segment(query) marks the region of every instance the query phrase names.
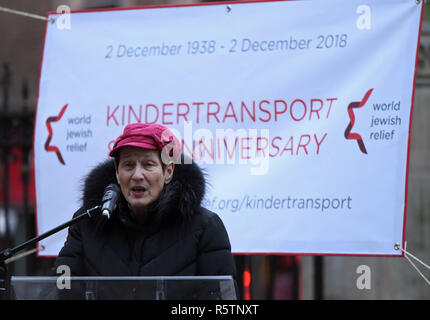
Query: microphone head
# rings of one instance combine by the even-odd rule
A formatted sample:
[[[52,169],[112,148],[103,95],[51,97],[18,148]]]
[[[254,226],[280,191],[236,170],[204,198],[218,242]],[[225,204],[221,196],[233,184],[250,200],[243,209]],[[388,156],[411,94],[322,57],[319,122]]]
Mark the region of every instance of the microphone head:
[[[121,190],[120,192],[120,187],[116,184],[110,184],[105,188],[102,200],[102,215],[108,218],[109,219],[110,218],[112,213],[115,209],[116,207],[116,203],[119,197]]]
[[[120,192],[120,187],[117,185],[119,184],[111,183],[113,184],[109,184],[105,189],[103,195],[102,202],[106,202],[104,201],[109,200],[114,196],[118,196]]]

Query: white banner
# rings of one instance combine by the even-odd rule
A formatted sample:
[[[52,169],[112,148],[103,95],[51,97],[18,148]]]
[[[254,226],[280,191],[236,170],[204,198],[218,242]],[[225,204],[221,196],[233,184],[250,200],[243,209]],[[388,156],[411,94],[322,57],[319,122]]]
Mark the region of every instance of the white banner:
[[[76,12],[69,15],[49,14],[56,22],[47,24],[35,128],[35,160],[38,234],[42,233],[70,219],[81,204],[82,179],[97,164],[105,160],[114,140],[128,123],[156,122],[173,129],[184,143],[184,152],[191,155],[207,171],[210,185],[203,205],[220,215],[226,226],[235,253],[272,253],[362,255],[401,255],[400,250],[393,249],[396,243],[404,245],[409,138],[419,33],[423,3],[417,4],[415,0],[319,0],[301,1],[213,4]],[[42,242],[46,248],[42,255],[56,255],[64,243],[66,230]]]

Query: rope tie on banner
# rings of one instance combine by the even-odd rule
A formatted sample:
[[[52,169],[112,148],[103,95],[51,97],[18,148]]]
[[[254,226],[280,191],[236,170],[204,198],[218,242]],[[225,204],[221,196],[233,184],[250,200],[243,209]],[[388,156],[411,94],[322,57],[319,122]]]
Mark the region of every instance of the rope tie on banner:
[[[421,276],[426,282],[429,286],[430,284],[430,282],[426,277],[413,262],[410,258],[412,258],[423,265],[423,266],[429,270],[430,270],[430,266],[426,264],[415,256],[401,247],[399,244],[397,244],[394,246],[395,250],[401,250],[401,251],[406,254],[404,256],[408,261],[415,269]]]
[[[49,18],[39,15],[26,12],[17,10],[15,10],[3,7],[0,6],[0,11],[23,16],[40,20],[46,21],[50,21],[52,23],[56,21],[53,18]]]

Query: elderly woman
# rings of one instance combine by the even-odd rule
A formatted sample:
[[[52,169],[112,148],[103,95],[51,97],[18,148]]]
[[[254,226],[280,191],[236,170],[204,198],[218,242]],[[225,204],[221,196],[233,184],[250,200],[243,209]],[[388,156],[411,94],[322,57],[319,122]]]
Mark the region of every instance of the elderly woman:
[[[92,207],[100,204],[105,187],[112,183],[118,183],[121,191],[117,207],[110,220],[100,215],[83,221],[69,228],[68,237],[55,262],[55,266],[66,265],[70,267],[72,275],[91,276],[145,276],[202,275],[231,275],[235,278],[235,266],[226,229],[218,215],[200,206],[205,190],[205,181],[202,172],[196,164],[187,164],[180,161],[180,143],[167,128],[157,124],[138,124],[129,124],[117,139],[110,154],[113,158],[99,165],[91,171],[85,180],[83,194],[83,205],[76,215]]]

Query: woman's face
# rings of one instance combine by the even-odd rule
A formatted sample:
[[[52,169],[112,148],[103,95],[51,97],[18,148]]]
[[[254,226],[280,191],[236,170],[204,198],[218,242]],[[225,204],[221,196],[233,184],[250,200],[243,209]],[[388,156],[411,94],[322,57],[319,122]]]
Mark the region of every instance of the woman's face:
[[[157,199],[165,185],[171,181],[173,175],[174,163],[170,163],[163,168],[158,150],[143,149],[135,147],[125,147],[120,150],[120,160],[116,172],[116,176],[122,192],[137,220],[142,222],[145,217],[147,210],[147,206]]]

